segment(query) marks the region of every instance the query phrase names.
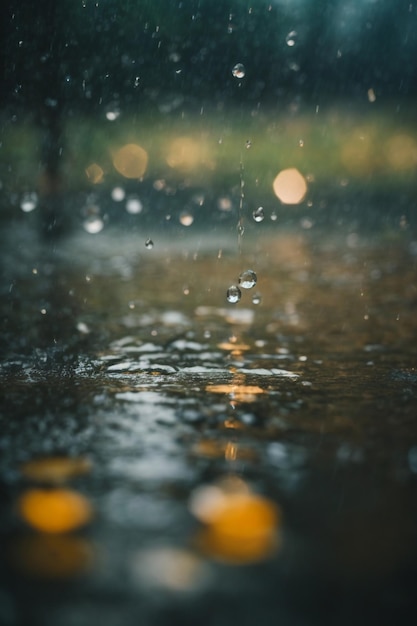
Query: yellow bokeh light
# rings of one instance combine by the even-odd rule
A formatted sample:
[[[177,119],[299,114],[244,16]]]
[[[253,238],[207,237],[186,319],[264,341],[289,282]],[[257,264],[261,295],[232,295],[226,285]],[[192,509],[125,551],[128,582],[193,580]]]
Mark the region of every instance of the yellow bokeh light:
[[[374,141],[369,130],[358,128],[350,137],[345,140],[342,147],[340,156],[342,164],[346,167],[349,172],[358,175],[362,175],[371,172],[374,166],[375,160],[375,152]]]
[[[197,140],[190,137],[178,137],[170,143],[166,157],[166,161],[171,168],[178,169],[184,171],[191,171],[202,166],[212,169],[215,167],[208,145],[204,140]]]
[[[47,457],[32,460],[26,463],[21,467],[21,473],[28,479],[37,482],[41,482],[57,484],[89,472],[91,468],[91,464],[89,460],[84,458],[56,457]]]
[[[148,154],[142,147],[133,143],[125,145],[113,154],[113,164],[116,170],[123,176],[130,179],[139,179],[145,174],[148,163]]]
[[[39,531],[49,533],[65,533],[74,530],[83,526],[89,522],[92,516],[92,507],[86,498],[74,491],[63,489],[32,489],[23,494],[18,503],[18,507],[21,517],[31,526]]]
[[[211,511],[207,511],[208,503],[205,503],[205,512],[206,526],[199,534],[197,538],[198,545],[202,551],[213,558],[237,564],[249,563],[264,559],[271,555],[276,549],[278,545],[277,533],[280,520],[280,512],[277,506],[271,501],[261,496],[247,492],[240,491],[235,493],[223,493],[221,497],[212,497]]]
[[[303,175],[295,168],[291,168],[280,171],[273,182],[273,189],[275,194],[283,204],[298,204],[302,202],[307,192],[307,184]]]
[[[92,163],[87,167],[85,171],[88,178],[93,184],[98,184],[104,181],[104,172],[102,168],[96,163]]]
[[[415,168],[417,164],[417,144],[415,140],[408,135],[403,134],[399,134],[390,138],[387,142],[385,148],[385,155],[390,167],[395,170],[405,170]]]

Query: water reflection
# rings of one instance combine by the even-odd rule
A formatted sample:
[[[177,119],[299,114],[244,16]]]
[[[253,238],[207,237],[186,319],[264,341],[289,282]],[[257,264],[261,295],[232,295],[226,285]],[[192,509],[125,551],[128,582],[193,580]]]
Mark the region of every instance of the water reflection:
[[[263,560],[275,553],[279,546],[279,528],[281,521],[281,513],[276,504],[270,500],[251,491],[250,487],[241,479],[234,476],[229,476],[213,485],[200,487],[191,494],[190,509],[195,516],[204,526],[197,535],[195,540],[198,547],[202,552],[211,558],[232,564],[241,565]]]
[[[86,458],[79,457],[75,458],[60,456],[43,457],[29,461],[22,465],[20,470],[24,477],[32,481],[51,484],[56,484],[63,483],[71,479],[88,473],[91,469],[91,462]]]
[[[10,556],[13,566],[19,571],[31,577],[53,579],[68,579],[86,573],[92,568],[95,558],[95,552],[91,543],[85,538],[72,535],[52,535],[38,534],[22,536],[14,541],[10,548]]]
[[[91,521],[93,514],[92,506],[87,499],[77,492],[67,489],[30,489],[21,495],[18,501],[17,506],[21,518],[30,526],[40,532],[55,534],[66,533],[83,527]]]

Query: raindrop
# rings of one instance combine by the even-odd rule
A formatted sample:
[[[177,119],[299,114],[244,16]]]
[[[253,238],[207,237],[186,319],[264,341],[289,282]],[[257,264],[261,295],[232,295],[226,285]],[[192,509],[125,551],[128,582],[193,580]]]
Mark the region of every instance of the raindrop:
[[[261,222],[264,220],[265,216],[263,207],[260,207],[255,210],[254,210],[252,214],[255,221],[256,222]]]
[[[109,121],[113,121],[117,120],[120,115],[120,110],[116,109],[114,110],[107,111],[105,115],[107,120]]]
[[[278,217],[277,213],[274,211],[272,211],[270,218],[273,221],[277,221]]]
[[[247,140],[245,145],[247,149],[250,149],[252,145],[252,142],[249,140]]]
[[[22,211],[27,213],[32,211],[36,208],[38,199],[37,195],[34,191],[30,193],[25,193],[22,198],[21,202],[20,207]]]
[[[227,298],[228,302],[233,303],[237,303],[241,298],[241,292],[238,286],[234,285],[232,285],[228,288],[227,293]]]
[[[253,288],[256,284],[257,282],[257,278],[256,273],[252,270],[246,270],[240,274],[239,279],[239,283],[242,288],[247,289]]]
[[[100,216],[92,216],[90,217],[89,217],[84,221],[83,226],[86,231],[91,234],[96,234],[100,232],[103,228],[104,227],[104,223]]]
[[[286,37],[286,42],[289,47],[294,47],[297,41],[297,33],[294,29],[293,31],[289,32],[287,36]]]
[[[261,294],[257,293],[255,293],[252,297],[252,303],[255,305],[261,304],[262,298]]]
[[[236,78],[240,79],[244,78],[245,74],[245,68],[243,64],[239,63],[238,63],[233,67],[232,71],[232,75]]]
[[[217,205],[220,211],[231,211],[232,207],[232,202],[230,198],[226,197],[220,197],[218,200]]]
[[[190,213],[191,212],[185,211],[180,214],[179,220],[181,224],[185,226],[191,226],[194,220],[194,216]]]
[[[127,200],[126,205],[126,211],[131,214],[138,214],[142,212],[143,206],[141,202],[138,198],[134,197],[131,197]]]
[[[242,237],[245,231],[245,229],[243,224],[240,220],[237,226],[238,235],[241,237]]]
[[[121,187],[116,187],[112,189],[111,195],[112,199],[117,202],[123,201],[125,198],[125,190]]]
[[[155,246],[154,245],[153,241],[149,238],[145,240],[145,247],[150,250],[151,249]]]

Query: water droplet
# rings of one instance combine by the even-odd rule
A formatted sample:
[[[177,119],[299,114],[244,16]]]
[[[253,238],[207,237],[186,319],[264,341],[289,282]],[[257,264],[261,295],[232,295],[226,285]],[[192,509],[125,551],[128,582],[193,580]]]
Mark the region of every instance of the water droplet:
[[[86,231],[91,234],[96,234],[100,232],[103,228],[104,227],[104,223],[101,217],[93,215],[94,216],[89,217],[84,221],[83,226]]]
[[[265,216],[263,207],[260,207],[255,210],[254,210],[252,214],[255,221],[256,222],[261,222],[264,220]]]
[[[289,47],[294,47],[297,42],[298,33],[294,30],[291,30],[286,37],[286,42]]]
[[[261,304],[262,298],[261,294],[257,293],[255,293],[252,297],[252,303],[255,305]]]
[[[120,115],[120,111],[118,110],[112,110],[114,111],[110,111],[106,112],[106,119],[109,121],[115,121]]]
[[[240,274],[239,279],[239,283],[242,288],[247,289],[253,288],[256,284],[257,282],[257,278],[256,273],[252,270],[246,270]]]
[[[218,200],[217,205],[220,211],[231,211],[232,209],[232,202],[230,198],[226,197],[220,197]]]
[[[125,190],[121,187],[116,187],[112,189],[111,195],[112,199],[117,202],[123,201],[125,198]]]
[[[143,208],[143,206],[141,202],[138,198],[134,197],[131,197],[127,200],[126,205],[126,211],[131,214],[138,214],[142,212]]]
[[[247,149],[250,149],[252,145],[252,142],[249,140],[247,140],[245,145]]]
[[[194,216],[190,213],[187,211],[185,211],[180,214],[179,220],[181,224],[185,226],[191,226],[194,220]]]
[[[22,198],[21,202],[20,207],[23,212],[30,212],[34,210],[36,208],[38,200],[37,194],[34,192],[30,192],[32,193],[25,193]]]
[[[151,249],[155,246],[154,245],[153,241],[149,238],[145,240],[145,246],[147,249]]]
[[[245,68],[243,64],[239,63],[238,63],[233,67],[232,71],[232,75],[236,78],[240,79],[244,78],[245,74]]]
[[[243,236],[245,229],[243,224],[240,220],[237,226],[238,235],[241,236]]]
[[[299,143],[298,141],[299,147],[304,147],[304,141],[303,139],[299,139]]]
[[[278,217],[277,213],[274,211],[272,211],[270,218],[273,221],[277,221]]]
[[[227,293],[227,298],[228,302],[233,303],[237,303],[241,298],[241,292],[238,286],[234,285],[232,285],[228,288]]]

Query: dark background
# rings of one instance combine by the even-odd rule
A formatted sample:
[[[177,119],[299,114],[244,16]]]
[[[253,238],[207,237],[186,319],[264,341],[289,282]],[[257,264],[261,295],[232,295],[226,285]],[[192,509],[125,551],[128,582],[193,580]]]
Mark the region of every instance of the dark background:
[[[65,106],[71,112],[93,113],[112,102],[133,107],[154,103],[167,93],[179,93],[190,104],[220,106],[228,101],[274,103],[293,98],[319,103],[328,99],[366,100],[366,90],[372,87],[378,96],[402,98],[416,95],[417,11],[411,2],[399,0],[331,0],[265,1],[157,0],[133,1],[107,0],[16,1],[3,2],[2,35],[1,41],[3,62],[1,97],[3,104],[35,110]],[[245,65],[246,77],[238,84],[231,74],[231,69],[238,61]],[[286,37],[292,30],[297,32],[295,46],[287,46]]]

